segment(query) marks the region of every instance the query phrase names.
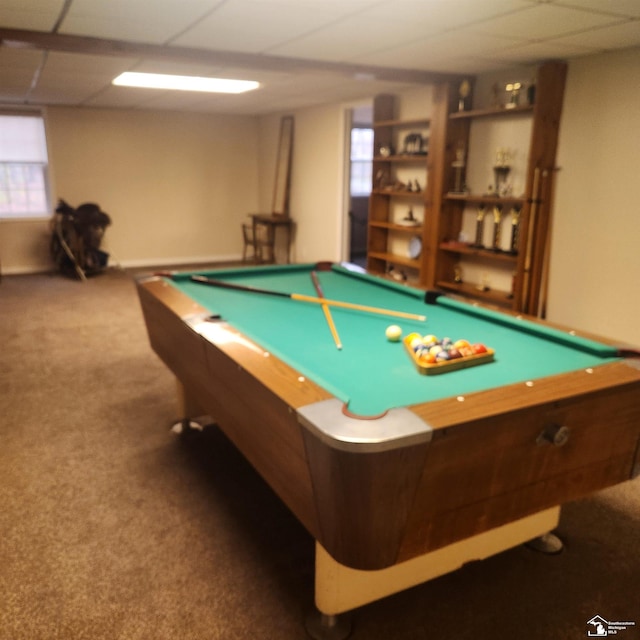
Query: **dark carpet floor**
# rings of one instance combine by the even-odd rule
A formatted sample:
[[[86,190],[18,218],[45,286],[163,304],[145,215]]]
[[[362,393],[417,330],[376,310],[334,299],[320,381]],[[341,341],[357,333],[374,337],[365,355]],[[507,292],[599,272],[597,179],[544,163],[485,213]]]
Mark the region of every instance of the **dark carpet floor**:
[[[0,640],[304,640],[304,618],[313,609],[313,541],[215,426],[182,438],[169,431],[176,413],[174,380],[149,347],[131,273],[111,270],[84,283],[55,275],[4,276],[0,290]],[[559,533],[567,545],[561,554],[547,557],[522,546],[353,612],[353,640],[572,640],[588,636],[587,621],[597,614],[608,620],[633,621],[637,624],[617,633],[620,640],[640,639],[640,480],[634,480],[564,507]]]

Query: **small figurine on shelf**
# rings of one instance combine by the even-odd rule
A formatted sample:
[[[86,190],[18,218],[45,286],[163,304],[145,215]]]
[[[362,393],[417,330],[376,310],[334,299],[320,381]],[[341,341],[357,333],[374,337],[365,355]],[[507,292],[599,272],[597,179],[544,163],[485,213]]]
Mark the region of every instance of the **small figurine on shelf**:
[[[493,250],[497,252],[501,251],[501,236],[502,218],[503,210],[501,205],[495,205],[493,208],[494,225],[493,232]]]
[[[382,190],[386,188],[388,183],[388,172],[383,169],[379,169],[376,173],[374,182],[377,189]]]
[[[500,197],[505,197],[511,194],[512,188],[511,183],[507,181],[511,168],[511,162],[513,158],[513,153],[510,149],[504,148],[498,148],[496,152],[496,156],[493,169],[494,175],[494,189],[492,193]]]
[[[479,284],[475,287],[478,291],[485,292],[490,291],[490,280],[489,276],[487,272],[483,272],[481,275]]]
[[[462,272],[462,268],[460,264],[459,263],[454,266],[454,277],[453,279],[455,284],[462,284],[463,282]]]
[[[406,135],[404,139],[404,146],[403,153],[409,155],[420,155],[424,153],[423,148],[424,141],[422,135],[419,133],[411,133]]]
[[[419,226],[421,222],[414,217],[413,209],[410,207],[408,211],[406,216],[400,221],[400,224],[407,226]]]
[[[452,193],[456,193],[460,194],[467,193],[468,189],[464,183],[464,175],[466,163],[465,155],[465,147],[464,143],[459,143],[456,149],[455,155],[455,159],[452,163],[452,167],[454,170],[454,187]]]
[[[474,244],[472,246],[479,248],[484,248],[484,223],[486,211],[484,203],[477,206],[476,225],[476,235]]]
[[[506,103],[505,108],[510,109],[516,108],[519,104],[519,100],[520,92],[522,88],[522,82],[513,82],[511,83],[507,83],[505,87],[506,90],[509,94],[508,102]]]
[[[461,83],[459,87],[459,94],[458,111],[466,111],[469,107],[468,101],[471,91],[471,86],[469,81],[465,79]]]
[[[521,206],[514,206],[511,210],[511,236],[510,253],[516,255],[519,250],[519,232],[520,222]]]

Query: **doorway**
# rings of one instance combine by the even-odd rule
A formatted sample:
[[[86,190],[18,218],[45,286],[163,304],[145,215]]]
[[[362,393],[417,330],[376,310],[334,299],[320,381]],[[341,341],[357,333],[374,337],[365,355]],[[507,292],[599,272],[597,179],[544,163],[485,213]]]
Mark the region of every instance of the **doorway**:
[[[349,145],[349,175],[348,179],[349,191],[348,216],[349,240],[348,260],[352,263],[362,267],[366,267],[369,198],[371,193],[373,156],[373,110],[372,105],[364,105],[351,109]]]

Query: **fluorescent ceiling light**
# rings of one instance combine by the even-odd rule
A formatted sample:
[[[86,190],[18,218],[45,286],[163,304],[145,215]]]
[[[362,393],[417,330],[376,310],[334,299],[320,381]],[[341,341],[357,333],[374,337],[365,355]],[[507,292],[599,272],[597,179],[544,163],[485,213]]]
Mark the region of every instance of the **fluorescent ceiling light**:
[[[161,89],[223,93],[241,93],[256,89],[260,86],[258,82],[251,81],[204,77],[158,74],[131,72],[124,72],[112,81],[113,85]]]

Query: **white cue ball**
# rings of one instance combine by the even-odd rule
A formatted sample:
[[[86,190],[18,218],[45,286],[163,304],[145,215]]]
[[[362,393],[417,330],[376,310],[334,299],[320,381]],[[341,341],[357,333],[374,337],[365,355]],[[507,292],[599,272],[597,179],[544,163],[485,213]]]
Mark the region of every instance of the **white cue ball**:
[[[396,325],[391,325],[387,327],[385,334],[388,340],[394,342],[399,341],[402,335],[402,331],[400,327]]]

